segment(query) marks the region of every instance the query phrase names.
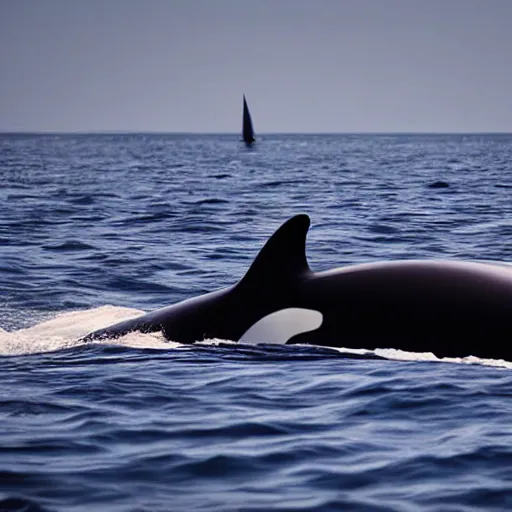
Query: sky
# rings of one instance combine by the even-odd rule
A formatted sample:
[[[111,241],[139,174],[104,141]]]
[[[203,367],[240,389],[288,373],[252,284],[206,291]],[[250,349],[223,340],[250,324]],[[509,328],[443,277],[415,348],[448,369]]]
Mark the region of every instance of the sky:
[[[256,133],[375,132],[512,132],[512,0],[0,0],[0,131],[87,132],[115,131],[235,133],[241,130],[242,94],[247,96]]]

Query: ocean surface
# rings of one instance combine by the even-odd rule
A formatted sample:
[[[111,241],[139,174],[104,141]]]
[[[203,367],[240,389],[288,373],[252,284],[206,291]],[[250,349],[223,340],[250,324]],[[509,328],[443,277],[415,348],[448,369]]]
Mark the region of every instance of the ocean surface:
[[[347,351],[304,346],[239,345],[227,340],[211,340],[188,346],[166,341],[161,335],[132,333],[120,339],[84,344],[78,340],[87,333],[125,318],[235,283],[243,276],[263,244],[282,223],[296,213],[308,213],[312,220],[306,251],[311,268],[317,272],[353,263],[392,259],[447,258],[512,262],[512,135],[262,135],[251,149],[240,143],[238,135],[184,135],[151,134],[57,135],[1,134],[0,141],[0,511],[8,511],[339,511],[512,511],[512,363],[468,358],[441,360],[432,355],[392,351]]]

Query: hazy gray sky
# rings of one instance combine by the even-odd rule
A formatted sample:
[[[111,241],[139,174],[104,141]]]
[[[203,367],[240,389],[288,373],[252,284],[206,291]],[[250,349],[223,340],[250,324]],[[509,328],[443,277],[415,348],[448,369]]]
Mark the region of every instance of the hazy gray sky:
[[[257,133],[268,132],[512,131],[512,0],[0,0],[0,130],[61,131],[161,131],[238,132],[241,128],[242,92],[246,93]]]

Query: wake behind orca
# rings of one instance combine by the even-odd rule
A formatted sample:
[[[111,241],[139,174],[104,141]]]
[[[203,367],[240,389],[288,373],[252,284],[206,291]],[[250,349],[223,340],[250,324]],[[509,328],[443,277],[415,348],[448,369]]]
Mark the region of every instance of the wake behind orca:
[[[412,260],[359,264],[322,272],[312,272],[306,258],[306,237],[310,224],[309,216],[301,214],[288,219],[267,241],[243,278],[233,286],[175,304],[94,332],[86,336],[85,340],[120,336],[132,331],[161,332],[170,341],[189,343],[213,338],[251,343],[257,342],[293,344],[302,343],[320,346],[366,349],[390,348],[413,352],[432,352],[438,357],[476,357],[512,361],[512,268],[499,264],[444,260]]]

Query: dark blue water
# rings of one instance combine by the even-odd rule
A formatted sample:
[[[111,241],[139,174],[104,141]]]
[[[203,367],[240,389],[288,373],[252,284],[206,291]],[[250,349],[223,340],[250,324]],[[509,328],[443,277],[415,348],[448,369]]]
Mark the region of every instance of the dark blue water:
[[[312,221],[307,250],[311,269],[318,271],[357,262],[404,258],[453,258],[512,262],[512,135],[323,135],[265,136],[250,150],[241,145],[236,135],[0,135],[0,328],[0,510],[52,511],[287,510],[313,511],[344,510],[449,511],[512,510],[512,365],[502,361],[460,360],[440,361],[430,355],[383,351],[358,353],[294,346],[240,346],[218,339],[185,348],[155,335],[131,334],[120,340],[84,345],[77,340],[87,332],[126,317],[232,284],[242,277],[264,242],[291,214],[308,213]],[[436,181],[448,182],[448,188],[429,188]]]

